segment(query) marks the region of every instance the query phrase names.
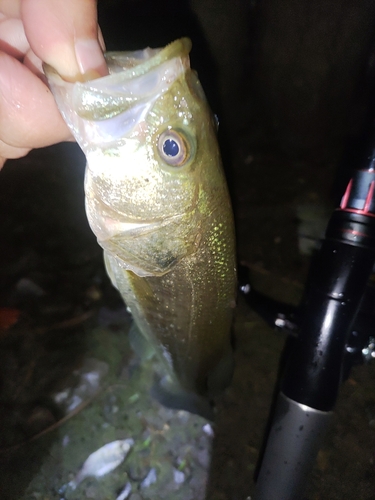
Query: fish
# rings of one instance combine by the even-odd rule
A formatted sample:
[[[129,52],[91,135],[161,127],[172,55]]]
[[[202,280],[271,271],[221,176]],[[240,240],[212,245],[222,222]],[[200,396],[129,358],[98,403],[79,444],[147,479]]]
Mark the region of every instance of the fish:
[[[233,372],[232,321],[236,298],[235,234],[232,208],[217,141],[217,126],[196,73],[190,67],[191,40],[183,37],[163,47],[127,52],[110,52],[105,54],[110,75],[85,82],[65,82],[52,67],[45,65],[47,79],[60,111],[87,158],[85,178],[85,204],[89,223],[103,249],[106,268],[113,284],[119,291],[132,315],[141,338],[148,341],[163,364],[165,372],[151,392],[164,406],[186,410],[213,419],[213,400],[229,385]]]
[[[69,487],[74,491],[80,483],[87,477],[100,477],[105,475],[117,468],[125,459],[134,444],[134,440],[130,438],[122,440],[117,440],[106,444],[91,454],[89,456],[73,480],[68,483]]]

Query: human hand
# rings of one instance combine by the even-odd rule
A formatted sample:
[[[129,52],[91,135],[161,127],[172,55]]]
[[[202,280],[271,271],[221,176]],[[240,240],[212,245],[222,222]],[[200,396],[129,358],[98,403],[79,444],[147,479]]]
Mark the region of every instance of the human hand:
[[[23,157],[33,148],[43,147],[65,140],[73,140],[57,108],[53,97],[46,84],[42,69],[42,62],[46,62],[55,68],[63,78],[73,81],[105,76],[108,72],[102,52],[104,46],[97,23],[96,0],[0,0],[0,169],[7,159]]]

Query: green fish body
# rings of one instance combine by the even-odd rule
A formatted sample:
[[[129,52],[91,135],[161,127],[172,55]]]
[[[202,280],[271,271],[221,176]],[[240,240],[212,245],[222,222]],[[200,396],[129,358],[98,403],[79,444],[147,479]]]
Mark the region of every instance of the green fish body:
[[[216,137],[216,126],[197,76],[189,67],[190,39],[180,39],[161,49],[105,54],[111,75],[85,83],[70,83],[63,81],[51,67],[44,68],[61,113],[87,157],[85,185],[86,209],[90,225],[104,251],[107,272],[129,308],[140,332],[151,344],[166,368],[166,377],[162,384],[164,396],[158,398],[168,406],[179,407],[209,417],[211,413],[209,402],[227,386],[231,379],[233,369],[231,339],[232,314],[235,302],[236,277],[233,216]]]

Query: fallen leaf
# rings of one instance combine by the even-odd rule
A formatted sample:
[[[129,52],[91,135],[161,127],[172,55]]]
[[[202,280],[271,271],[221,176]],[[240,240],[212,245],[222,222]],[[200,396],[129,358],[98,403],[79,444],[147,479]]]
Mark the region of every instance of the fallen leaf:
[[[20,310],[12,308],[0,308],[0,333],[3,333],[10,329],[13,325],[17,323],[21,312]]]

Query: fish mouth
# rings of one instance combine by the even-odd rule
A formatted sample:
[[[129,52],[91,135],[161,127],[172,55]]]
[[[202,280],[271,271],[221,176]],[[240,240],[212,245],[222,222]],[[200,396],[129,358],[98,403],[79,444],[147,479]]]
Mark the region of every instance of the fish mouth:
[[[130,52],[108,52],[104,54],[108,67],[109,75],[84,82],[67,82],[58,74],[56,70],[47,64],[43,66],[47,79],[60,110],[71,129],[77,136],[77,127],[71,115],[71,109],[82,120],[97,121],[108,120],[127,111],[133,107],[150,101],[156,95],[161,93],[172,84],[174,80],[190,66],[188,55],[191,49],[191,41],[187,38],[181,38],[169,44],[165,47],[155,49],[147,48],[143,50]],[[175,64],[170,65],[173,60]]]
[[[44,70],[59,109],[63,117],[80,146],[87,155],[92,150],[94,145],[102,145],[116,142],[130,131],[133,123],[137,123],[147,114],[148,110],[156,98],[167,91],[176,80],[190,67],[189,58],[189,52],[191,48],[191,41],[187,38],[182,38],[171,43],[163,48],[153,49],[147,48],[140,51],[116,53],[110,52],[105,54],[110,75],[83,82],[67,82],[50,66],[44,64]]]

